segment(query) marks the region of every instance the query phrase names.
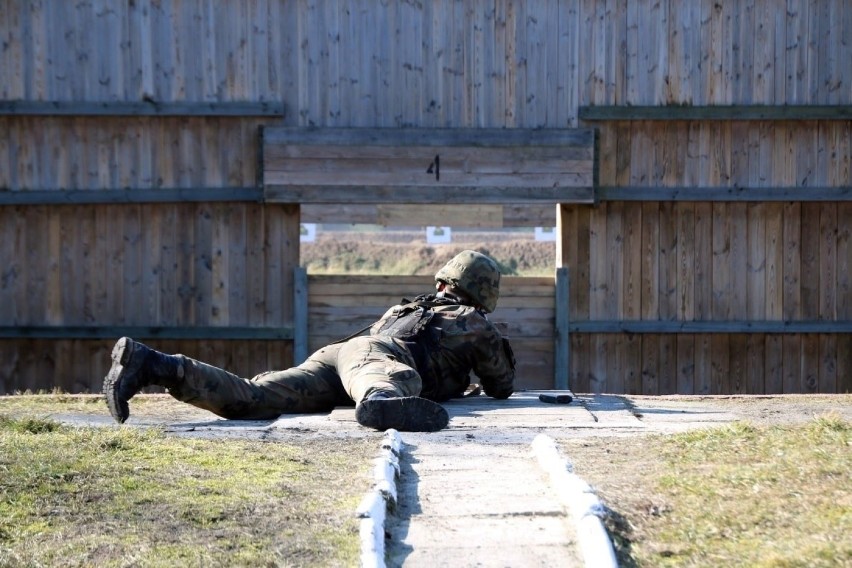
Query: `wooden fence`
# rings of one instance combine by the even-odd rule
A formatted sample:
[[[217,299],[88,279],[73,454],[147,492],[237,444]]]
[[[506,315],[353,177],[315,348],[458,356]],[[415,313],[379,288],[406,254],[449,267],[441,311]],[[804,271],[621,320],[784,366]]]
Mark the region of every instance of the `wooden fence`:
[[[180,350],[246,374],[293,361],[293,270],[299,263],[298,222],[396,223],[417,216],[425,224],[483,227],[558,226],[560,235],[555,269],[566,269],[570,288],[556,310],[571,337],[570,384],[574,389],[656,393],[839,392],[852,390],[850,287],[852,203],[852,11],[845,0],[652,1],[648,0],[437,0],[426,2],[355,0],[164,0],[51,2],[0,0],[0,354],[0,389],[63,387],[72,390],[97,389],[113,332],[143,330],[168,350]],[[265,202],[259,130],[261,126],[321,129],[596,129],[598,146],[594,204],[476,203],[316,203],[284,205]],[[556,358],[543,334],[529,357]],[[561,381],[559,361],[547,376]]]

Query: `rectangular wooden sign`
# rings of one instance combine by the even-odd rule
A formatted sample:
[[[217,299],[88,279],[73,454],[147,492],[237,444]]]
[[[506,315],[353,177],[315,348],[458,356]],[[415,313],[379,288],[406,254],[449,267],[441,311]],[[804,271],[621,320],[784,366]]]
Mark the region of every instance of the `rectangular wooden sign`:
[[[451,203],[554,203],[594,201],[594,131],[590,129],[363,129],[266,127],[262,130],[264,199],[269,202],[304,203],[405,203],[428,204]]]

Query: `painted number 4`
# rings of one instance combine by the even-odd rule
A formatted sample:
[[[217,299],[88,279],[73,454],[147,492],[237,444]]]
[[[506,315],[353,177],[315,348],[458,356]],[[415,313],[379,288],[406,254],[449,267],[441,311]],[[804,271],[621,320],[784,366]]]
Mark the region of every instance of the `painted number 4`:
[[[440,160],[439,155],[436,154],[432,162],[427,169],[426,173],[430,174],[434,173],[436,181],[440,181]]]

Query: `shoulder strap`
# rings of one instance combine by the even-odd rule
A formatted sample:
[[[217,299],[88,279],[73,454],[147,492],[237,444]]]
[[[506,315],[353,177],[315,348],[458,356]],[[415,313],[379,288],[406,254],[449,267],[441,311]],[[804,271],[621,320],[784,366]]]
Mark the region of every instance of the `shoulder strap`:
[[[403,298],[399,305],[400,309],[411,307],[418,307],[422,306],[429,307],[458,304],[459,302],[454,299],[442,297],[439,298],[432,294],[424,294],[416,297],[413,301]],[[352,334],[329,344],[332,345],[345,342],[358,336],[367,331],[380,320],[379,320],[368,325]]]

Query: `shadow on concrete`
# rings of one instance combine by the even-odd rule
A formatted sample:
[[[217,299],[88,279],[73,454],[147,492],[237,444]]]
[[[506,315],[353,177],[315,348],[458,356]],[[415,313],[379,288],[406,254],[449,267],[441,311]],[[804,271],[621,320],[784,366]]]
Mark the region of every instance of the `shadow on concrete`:
[[[404,443],[400,460],[400,475],[397,483],[398,493],[398,503],[394,510],[390,511],[385,523],[386,539],[386,566],[395,567],[403,566],[407,557],[413,552],[413,547],[405,543],[413,517],[422,513],[422,509],[419,492],[419,476],[411,465],[420,462],[413,454],[418,446]]]

